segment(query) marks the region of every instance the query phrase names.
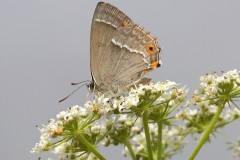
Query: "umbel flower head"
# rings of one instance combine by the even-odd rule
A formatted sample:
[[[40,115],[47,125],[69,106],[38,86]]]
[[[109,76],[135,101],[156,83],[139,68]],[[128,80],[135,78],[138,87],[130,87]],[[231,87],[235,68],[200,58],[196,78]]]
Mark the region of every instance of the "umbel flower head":
[[[127,95],[125,94],[115,98],[110,98],[106,97],[103,95],[99,97],[94,97],[96,98],[92,101],[93,102],[89,101],[85,104],[85,107],[90,108],[92,112],[94,112],[100,115],[103,115],[108,114],[112,111],[114,111],[118,110],[119,112],[126,111],[135,111],[140,114],[137,116],[141,116],[141,113],[147,109],[151,109],[160,108],[160,106],[162,106],[166,104],[169,106],[174,106],[182,102],[185,98],[187,90],[186,88],[179,88],[177,84],[175,82],[167,81],[165,82],[151,83],[147,85],[141,85],[137,88],[132,88],[128,94]]]
[[[240,98],[240,73],[236,70],[229,71],[219,76],[215,73],[207,74],[199,78],[201,81],[200,88],[194,92],[192,99],[188,102],[187,106],[176,115],[177,118],[185,120],[186,128],[190,129],[192,133],[202,133],[206,127],[211,123],[211,121],[216,114],[221,109],[215,125],[213,131],[215,131],[219,128],[221,128],[230,123],[240,118],[240,114],[239,105],[236,100]]]
[[[215,105],[219,105],[216,103],[221,103],[223,102],[229,105],[234,105],[235,107],[239,106],[235,103],[235,99],[239,98],[240,92],[240,72],[235,69],[227,72],[220,76],[219,76],[215,73],[206,74],[200,78],[201,82],[201,86],[200,87],[195,93],[193,97],[193,103],[197,104],[206,103],[210,105],[212,104]]]
[[[183,146],[187,143],[186,138],[187,137],[183,134],[184,128],[180,126],[165,126],[162,131],[163,138],[162,145],[163,155],[163,159],[169,159],[173,156],[180,152],[185,147]],[[146,138],[144,132],[136,133],[132,132],[134,133],[131,140],[132,144],[132,147],[135,153],[140,157],[147,159],[148,157],[148,152],[146,146],[147,146],[145,138]],[[154,159],[157,159],[157,146],[156,148],[157,141],[159,137],[158,132],[158,127],[156,123],[154,124],[149,124],[150,133],[152,138],[153,151],[153,155]],[[129,155],[129,150],[125,145],[123,152],[125,156]]]
[[[163,82],[151,83],[147,85],[141,85],[132,89],[127,93],[114,98],[110,98],[104,95],[94,97],[93,101],[89,101],[85,103],[84,107],[78,106],[74,106],[57,114],[56,119],[50,119],[47,125],[44,125],[40,130],[40,140],[30,152],[37,153],[48,151],[58,154],[61,160],[105,159],[97,150],[98,144],[101,143],[105,146],[114,145],[124,145],[124,156],[131,156],[133,160],[140,159],[160,159],[164,160],[169,159],[181,150],[186,143],[186,139],[190,133],[192,135],[202,133],[200,140],[189,159],[193,159],[205,143],[211,139],[210,135],[228,124],[240,118],[239,103],[237,100],[240,98],[240,73],[236,70],[232,70],[219,76],[215,73],[207,74],[200,78],[201,82],[200,88],[194,92],[191,100],[175,115],[175,111],[185,100],[188,89],[184,87],[180,88],[175,82],[167,81]],[[232,148],[236,157],[238,156],[239,144],[234,144]],[[181,123],[182,119],[185,123]]]
[[[185,98],[187,90],[186,88],[179,88],[175,82],[168,81],[164,82],[152,83],[148,85],[141,85],[135,89],[131,89],[129,93],[115,98],[108,98],[103,95],[99,97],[95,97],[93,101],[89,101],[85,103],[84,107],[76,106],[70,107],[67,111],[63,111],[57,114],[57,120],[51,119],[47,125],[40,129],[41,137],[40,135],[40,140],[31,151],[33,153],[39,153],[45,151],[51,151],[56,154],[59,154],[62,159],[68,159],[69,157],[72,159],[88,159],[94,155],[99,158],[96,149],[97,144],[101,142],[106,146],[112,144],[117,145],[126,143],[126,139],[133,141],[135,140],[130,138],[135,135],[141,135],[143,131],[141,115],[147,110],[149,113],[149,121],[155,122],[159,121],[159,116],[163,117],[167,117]],[[132,147],[136,150],[140,149],[137,147]]]
[[[238,141],[232,142],[229,143],[230,147],[229,150],[230,148],[233,152],[233,156],[236,158],[240,158],[240,137],[236,140]]]

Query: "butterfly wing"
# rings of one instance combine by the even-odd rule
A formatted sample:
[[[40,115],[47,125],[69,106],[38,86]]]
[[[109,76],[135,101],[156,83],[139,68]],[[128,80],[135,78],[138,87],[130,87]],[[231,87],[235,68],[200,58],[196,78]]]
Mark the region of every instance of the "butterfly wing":
[[[93,79],[97,85],[102,81],[103,74],[102,72],[103,68],[101,66],[103,62],[104,64],[104,58],[106,55],[106,51],[105,53],[106,48],[111,42],[111,40],[116,33],[118,28],[123,26],[123,25],[127,23],[131,23],[132,21],[129,17],[115,7],[107,3],[101,2],[99,2],[95,10],[92,21],[91,33],[90,42],[90,65]]]
[[[155,37],[154,37],[148,32],[143,28],[133,23],[126,26],[119,28],[117,33],[112,39],[110,44],[106,47],[104,61],[101,65],[103,78],[102,85],[112,87],[108,89],[112,90],[117,89],[121,91],[125,91],[131,86],[135,83],[135,84],[145,82],[141,79],[153,69],[161,65],[159,54],[160,52],[160,48],[158,45]]]
[[[143,79],[144,75],[145,75],[154,68],[158,67],[160,64],[160,56],[159,58],[160,49],[155,38],[147,31],[143,28],[136,24],[128,17],[122,12],[115,7],[111,5],[106,3],[100,2],[97,7],[95,11],[93,20],[92,24],[91,43],[91,67],[93,79],[96,83],[97,91],[105,93],[110,92],[117,92],[126,91],[131,85],[139,83],[145,83],[149,81],[145,78]]]

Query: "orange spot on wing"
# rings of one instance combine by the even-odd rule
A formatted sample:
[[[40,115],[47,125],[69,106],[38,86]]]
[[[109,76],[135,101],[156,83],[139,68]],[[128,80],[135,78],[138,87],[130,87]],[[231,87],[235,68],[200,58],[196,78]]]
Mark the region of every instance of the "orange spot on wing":
[[[156,50],[158,50],[154,44],[154,42],[151,43],[146,46],[146,50],[149,54],[153,54],[154,53],[158,51]]]
[[[156,68],[160,66],[159,62],[157,61],[153,61],[151,64],[152,69],[153,68]]]

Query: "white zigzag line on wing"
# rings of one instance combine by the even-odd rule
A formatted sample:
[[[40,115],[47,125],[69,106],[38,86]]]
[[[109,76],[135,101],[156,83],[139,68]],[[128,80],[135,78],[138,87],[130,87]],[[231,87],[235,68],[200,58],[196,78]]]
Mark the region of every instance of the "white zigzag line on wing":
[[[143,57],[143,61],[148,64],[149,64],[147,60],[145,58],[146,57],[145,53],[141,51],[139,53],[139,51],[135,49],[131,49],[130,47],[126,45],[122,45],[122,44],[118,42],[117,43],[115,39],[110,40],[116,45],[117,45],[121,48],[125,48],[129,50],[131,53],[138,53],[142,55],[143,55],[144,59]]]
[[[116,45],[117,45],[121,48],[125,48],[129,50],[131,52],[133,52],[141,54],[145,57],[145,56],[144,52],[140,51],[139,53],[139,51],[135,49],[131,49],[128,45],[123,45],[119,42],[115,42],[117,41],[114,39],[112,39],[112,42]]]
[[[118,27],[110,22],[108,22],[102,19],[94,19],[94,21],[101,22],[108,24],[114,27],[115,28],[116,28]]]

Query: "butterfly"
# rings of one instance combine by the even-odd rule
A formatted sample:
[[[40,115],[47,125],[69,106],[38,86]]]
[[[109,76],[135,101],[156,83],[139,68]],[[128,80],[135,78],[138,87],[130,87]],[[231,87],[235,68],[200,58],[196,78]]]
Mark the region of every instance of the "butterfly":
[[[145,84],[149,83],[151,79],[143,77],[148,73],[161,65],[160,54],[161,49],[157,41],[157,38],[151,35],[151,33],[132,21],[129,17],[117,8],[109,3],[99,2],[96,7],[92,21],[90,41],[90,65],[92,78],[92,82],[88,86],[89,89],[99,95],[103,94],[113,96],[129,91],[132,86],[140,84]]]

